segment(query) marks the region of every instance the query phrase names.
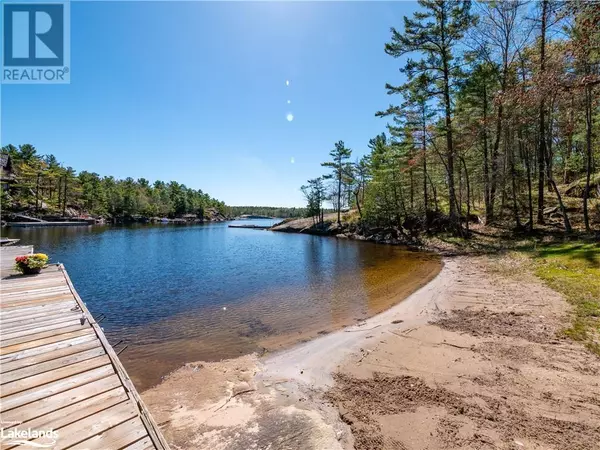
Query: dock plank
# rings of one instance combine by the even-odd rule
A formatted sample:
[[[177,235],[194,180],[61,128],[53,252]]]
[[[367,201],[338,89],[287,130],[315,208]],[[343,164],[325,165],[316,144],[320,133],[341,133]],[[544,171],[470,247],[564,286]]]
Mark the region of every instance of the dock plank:
[[[55,448],[120,449],[151,449],[168,450],[169,447],[107,339],[76,291],[63,265],[52,265],[33,276],[17,276],[6,264],[2,270],[0,284],[0,415],[3,421],[20,423],[12,428],[29,427],[33,429],[51,428],[60,432]],[[34,251],[30,246],[7,253],[0,249],[0,258],[14,260],[14,256]]]
[[[132,445],[148,436],[145,432],[142,422],[137,416],[100,434],[69,448],[71,450],[93,450],[120,449]]]
[[[47,305],[28,307],[15,308],[14,310],[10,311],[8,310],[0,311],[0,323],[11,322],[15,320],[20,320],[24,318],[30,318],[43,316],[71,310],[79,310],[77,305],[73,300],[68,300],[61,303],[55,303],[51,305]]]
[[[149,450],[154,448],[152,441],[150,437],[146,437],[135,443],[123,448],[123,450]]]
[[[2,413],[3,420],[10,421],[21,421],[26,422],[53,412],[54,411],[61,411],[70,405],[75,404],[104,392],[123,387],[117,375],[113,374],[111,376],[97,380],[70,390],[67,395],[59,393]]]
[[[38,328],[27,328],[14,331],[12,330],[5,333],[3,329],[0,342],[3,342],[19,338],[28,340],[35,339],[42,333],[56,332],[66,328],[70,331],[73,328],[77,329],[76,326],[82,327],[81,318],[77,317],[68,320],[37,327]],[[28,339],[30,337],[31,335],[31,339]]]
[[[40,387],[35,388],[4,397],[0,406],[0,412],[7,411],[16,407],[25,405],[44,398],[60,393],[68,391],[72,389],[106,377],[113,373],[112,366],[106,365],[99,368],[58,380]]]
[[[77,319],[81,319],[83,316],[81,312],[71,311],[66,312],[54,315],[50,315],[46,317],[40,317],[35,320],[23,320],[5,323],[0,323],[0,325],[3,335],[10,332],[11,333],[26,330],[32,328],[37,328]]]
[[[52,344],[75,337],[82,336],[88,334],[94,334],[94,330],[83,326],[78,329],[71,332],[57,334],[31,341],[23,342],[12,345],[8,345],[0,348],[0,355],[5,355],[23,350],[30,349],[47,344]]]
[[[65,449],[85,441],[137,416],[138,414],[138,409],[134,402],[128,400],[95,413],[64,427],[58,429],[59,437],[54,449],[58,450]],[[44,442],[40,439],[31,442]],[[109,450],[112,447],[104,447]]]
[[[68,358],[72,357],[81,358],[79,354],[83,354],[91,350],[100,349],[101,354],[105,353],[103,348],[97,340],[95,339],[89,341],[60,349],[25,358],[18,359],[0,363],[0,373],[2,373],[2,382],[10,381],[12,376],[14,380],[14,374],[8,376],[8,373],[16,371],[22,373],[31,366],[35,367],[30,374],[40,373],[48,367],[52,367],[55,364],[68,364],[70,360]]]
[[[96,336],[92,333],[87,332],[84,336],[78,336],[58,342],[45,345],[41,345],[37,347],[25,349],[0,356],[0,364],[3,366],[6,362],[13,361],[17,361],[20,359],[40,355],[57,350],[71,347],[85,342],[96,341]]]
[[[29,421],[24,422],[13,428],[20,429],[52,429],[57,430],[68,425],[75,423],[80,420],[98,412],[128,400],[128,396],[122,387],[118,387],[76,403],[74,403],[62,409],[38,417]],[[7,450],[14,447],[8,445]],[[110,447],[106,446],[105,449]]]
[[[110,358],[105,355],[101,355],[93,358],[57,368],[53,370],[44,372],[21,379],[3,384],[0,394],[0,398],[48,384],[68,377],[82,373],[110,364]]]

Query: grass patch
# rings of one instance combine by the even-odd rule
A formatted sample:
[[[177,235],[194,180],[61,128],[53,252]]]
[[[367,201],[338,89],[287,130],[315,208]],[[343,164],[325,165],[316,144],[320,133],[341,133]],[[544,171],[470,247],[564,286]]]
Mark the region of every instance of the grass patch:
[[[553,289],[562,294],[574,307],[570,326],[564,330],[564,334],[575,340],[583,342],[591,351],[600,356],[600,245],[591,243],[569,242],[565,243],[525,247],[519,249],[532,257],[535,264],[535,274],[542,279]]]

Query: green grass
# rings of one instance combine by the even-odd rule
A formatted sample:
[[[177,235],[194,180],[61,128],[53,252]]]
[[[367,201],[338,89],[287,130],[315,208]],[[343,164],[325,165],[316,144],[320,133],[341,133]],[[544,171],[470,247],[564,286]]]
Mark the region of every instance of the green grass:
[[[573,312],[570,326],[564,330],[564,334],[575,340],[582,342],[592,351],[600,356],[600,248],[598,244],[575,242],[564,242],[566,243],[523,247],[519,249],[533,257],[536,275],[542,279],[553,289],[563,294],[568,301],[573,305]]]

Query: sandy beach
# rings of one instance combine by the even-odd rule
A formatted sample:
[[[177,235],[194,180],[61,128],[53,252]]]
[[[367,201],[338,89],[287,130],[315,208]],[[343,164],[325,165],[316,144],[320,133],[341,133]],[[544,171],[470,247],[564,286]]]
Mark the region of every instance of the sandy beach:
[[[170,374],[160,385],[143,393],[143,398],[174,449],[404,449],[475,448],[592,449],[600,442],[600,380],[600,360],[576,343],[557,337],[570,309],[564,299],[533,276],[515,260],[482,256],[444,258],[444,267],[435,279],[392,308],[361,323],[262,358],[252,355],[215,363],[193,362]]]

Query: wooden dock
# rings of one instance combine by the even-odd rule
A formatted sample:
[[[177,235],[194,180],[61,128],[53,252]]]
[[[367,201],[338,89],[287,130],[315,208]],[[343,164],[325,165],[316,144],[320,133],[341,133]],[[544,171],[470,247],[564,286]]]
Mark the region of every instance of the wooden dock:
[[[23,228],[27,228],[54,227],[77,226],[89,226],[93,224],[85,221],[62,221],[58,222],[42,221],[37,221],[35,222],[7,222],[5,227]]]
[[[0,248],[2,275],[0,283],[0,425],[2,429],[1,449],[21,448],[14,436],[14,430],[53,430],[57,435],[38,438],[29,436],[22,439],[45,446],[39,448],[24,444],[23,448],[134,450],[150,449],[169,450],[168,445],[146,408],[113,349],[74,288],[63,265],[51,265],[38,275],[20,276],[11,275],[6,260],[14,262],[14,253],[23,254],[32,253],[32,246]]]
[[[231,224],[227,226],[230,228],[240,228],[247,229],[264,230],[268,230],[273,227],[270,224],[269,226],[257,225],[247,224],[249,225],[244,224],[240,225],[233,225]]]

